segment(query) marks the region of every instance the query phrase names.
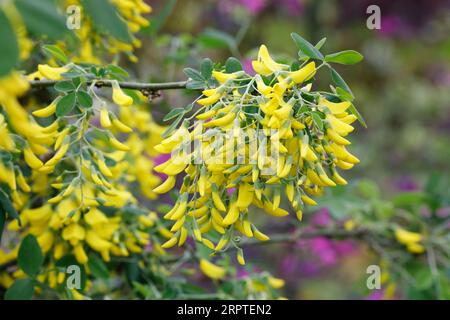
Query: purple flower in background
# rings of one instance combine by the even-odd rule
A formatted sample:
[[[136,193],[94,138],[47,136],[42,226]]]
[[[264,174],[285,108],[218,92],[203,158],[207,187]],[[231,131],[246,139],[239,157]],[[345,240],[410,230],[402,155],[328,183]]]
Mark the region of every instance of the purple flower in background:
[[[283,258],[280,266],[283,271],[283,273],[288,274],[293,274],[296,270],[298,267],[298,257],[297,257],[294,255],[288,255]]]
[[[414,191],[418,189],[418,186],[416,182],[410,177],[409,177],[406,176],[399,179],[395,182],[395,185],[399,190],[404,191]]]
[[[314,224],[321,227],[325,227],[330,225],[332,221],[328,208],[322,208],[322,209],[315,213],[312,219],[313,224]]]
[[[445,208],[441,208],[437,209],[436,214],[439,218],[445,218],[449,216],[450,214],[450,207],[443,207]]]
[[[227,1],[219,1],[218,5],[221,11],[225,12],[229,14],[237,7],[243,7],[249,13],[253,15],[256,15],[263,11],[266,5],[267,0],[231,0]]]
[[[380,289],[379,290],[375,290],[366,297],[365,300],[383,300],[384,298],[384,290]]]
[[[255,76],[255,71],[253,70],[252,63],[252,59],[245,58],[247,59],[243,59],[242,62],[243,70],[248,74],[253,76],[254,74]]]
[[[237,271],[237,278],[239,279],[243,279],[248,277],[249,275],[249,273],[243,268],[239,268]]]
[[[258,14],[265,8],[266,4],[266,0],[234,0],[244,6],[251,14],[256,15]]]
[[[325,265],[323,266],[327,266],[334,265],[337,261],[337,254],[332,245],[332,241],[324,237],[316,237],[318,238],[311,239],[310,247],[312,252],[314,252],[320,260],[321,264]]]
[[[408,36],[410,33],[410,28],[408,24],[400,17],[395,15],[386,15],[388,16],[383,16],[381,19],[381,28],[379,31],[381,35],[386,37],[390,37],[401,36],[399,37]]]
[[[423,206],[421,207],[420,208],[420,215],[425,218],[430,218],[432,216],[432,212],[431,212],[430,208],[426,207],[427,206]]]
[[[170,159],[171,155],[169,154],[161,154],[153,158],[155,165],[156,166],[165,162]],[[168,176],[163,173],[157,173],[158,176],[163,179],[168,178],[166,177]]]
[[[338,241],[340,242],[336,242],[334,246],[339,255],[347,255],[352,253],[355,249],[355,245],[350,241]]]

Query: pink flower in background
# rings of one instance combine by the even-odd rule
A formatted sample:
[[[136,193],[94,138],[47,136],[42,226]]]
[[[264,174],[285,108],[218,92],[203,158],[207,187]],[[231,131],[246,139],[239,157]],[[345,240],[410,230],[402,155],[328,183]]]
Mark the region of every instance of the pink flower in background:
[[[241,268],[240,267],[237,271],[237,278],[239,279],[243,279],[248,277],[249,275],[249,274],[245,269]]]
[[[255,75],[255,71],[253,70],[252,63],[252,59],[246,58],[242,60],[242,63],[243,69],[247,74],[251,75]]]
[[[334,249],[331,241],[324,237],[318,237],[310,240],[309,246],[311,251],[316,254],[320,261],[322,265],[327,266],[334,265],[337,261],[337,253]]]
[[[222,9],[220,10],[230,13],[237,7],[242,7],[250,14],[255,16],[259,14],[263,11],[270,6],[270,8],[280,8],[285,10],[291,15],[300,15],[303,11],[303,0],[230,0],[228,1],[220,1],[218,6]]]
[[[314,215],[312,219],[313,224],[314,224],[321,227],[325,227],[330,225],[332,221],[328,208],[322,208],[321,210],[317,211]]]
[[[266,4],[266,0],[237,0],[237,2],[238,2],[242,5],[252,14],[256,15],[262,11],[265,8]]]
[[[282,261],[280,265],[281,270],[282,268],[283,274],[295,274],[295,272],[298,268],[299,262],[298,257],[297,257],[294,255],[286,255],[282,260]]]
[[[443,207],[445,208],[441,208],[437,209],[436,214],[437,216],[441,218],[445,218],[449,216],[450,216],[450,207]]]
[[[365,300],[383,300],[384,298],[384,290],[380,289],[379,290],[375,290],[366,297]]]
[[[402,177],[395,182],[395,185],[399,190],[404,191],[413,191],[418,190],[418,186],[417,184],[411,177],[405,176],[406,177]]]
[[[401,17],[393,15],[388,15],[386,16],[382,16],[381,21],[381,28],[379,31],[381,35],[387,37],[404,36],[408,36],[410,33],[410,27]]]
[[[161,154],[153,158],[155,165],[156,166],[165,162],[170,159],[171,154]],[[163,179],[167,178],[167,175],[166,175],[162,173],[157,173],[157,175]]]

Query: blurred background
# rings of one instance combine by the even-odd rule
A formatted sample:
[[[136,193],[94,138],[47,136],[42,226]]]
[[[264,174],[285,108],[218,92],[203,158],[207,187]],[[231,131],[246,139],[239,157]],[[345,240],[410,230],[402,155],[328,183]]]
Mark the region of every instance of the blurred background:
[[[181,80],[185,78],[182,69],[186,66],[198,67],[202,58],[209,57],[216,62],[224,62],[229,55],[239,58],[248,72],[252,72],[251,63],[260,44],[265,44],[279,61],[296,56],[296,48],[289,35],[295,31],[314,44],[326,35],[327,41],[322,51],[328,53],[349,49],[357,50],[365,56],[364,61],[356,66],[339,68],[356,97],[355,104],[366,120],[368,128],[358,127],[353,139],[352,151],[361,159],[361,164],[346,175],[352,181],[363,181],[359,185],[364,192],[380,198],[388,199],[400,192],[414,193],[424,189],[433,174],[448,183],[450,164],[450,1],[438,0],[401,1],[331,0],[178,0],[148,0],[155,12],[151,26],[144,31],[144,45],[139,54],[141,63],[129,66],[142,80],[161,81]],[[286,279],[285,295],[290,298],[411,298],[426,297],[409,292],[400,293],[392,286],[383,291],[369,292],[365,289],[366,269],[373,259],[366,249],[351,241],[332,241],[322,237],[317,237],[290,244],[276,244],[249,248],[247,253],[254,266],[269,270],[275,275]],[[311,226],[326,226],[335,222],[330,216],[336,216],[336,203],[325,198],[321,203],[325,205],[307,219]],[[156,118],[161,118],[167,108],[183,105],[184,99],[177,94],[165,93],[164,99],[155,99],[152,109]],[[381,29],[369,30],[365,23],[371,14],[366,13],[367,6],[377,4],[381,10]],[[266,224],[264,230],[269,233],[288,232],[290,225],[271,223],[270,227]],[[329,76],[324,69],[319,77],[325,86],[329,83]],[[341,217],[352,213],[341,209]],[[257,267],[247,267],[246,272]],[[443,209],[448,214],[448,206]]]

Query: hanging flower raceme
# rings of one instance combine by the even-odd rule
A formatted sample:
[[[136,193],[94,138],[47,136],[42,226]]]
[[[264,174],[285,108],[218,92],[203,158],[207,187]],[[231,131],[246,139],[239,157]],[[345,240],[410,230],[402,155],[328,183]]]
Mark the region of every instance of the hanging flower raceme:
[[[215,251],[225,250],[232,242],[238,248],[233,236],[237,233],[264,241],[270,239],[253,224],[251,206],[259,207],[272,216],[280,217],[289,215],[288,209],[281,207],[282,194],[286,196],[300,221],[305,205],[317,205],[312,197],[321,195],[325,187],[347,184],[339,171],[351,169],[360,160],[348,151],[348,136],[355,128],[351,125],[357,118],[351,101],[345,100],[335,91],[329,93],[312,91],[313,78],[320,67],[313,61],[306,61],[298,68],[275,62],[263,44],[253,65],[256,75],[251,77],[243,71],[226,72],[222,69],[211,71],[213,86],[203,91],[203,96],[196,101],[200,106],[193,116],[185,120],[180,127],[155,147],[159,152],[172,154],[168,161],[156,167],[155,171],[166,174],[168,178],[153,191],[160,193],[167,193],[174,187],[177,175],[184,176],[178,199],[173,208],[164,217],[173,222],[172,230],[174,236],[162,246],[167,247],[183,244],[190,229],[195,239]],[[239,248],[237,256],[239,264],[245,264],[242,252]],[[210,239],[219,239],[215,244]]]
[[[111,4],[126,24],[124,28],[127,28],[130,35],[130,40],[118,39],[108,34],[104,34],[104,30],[97,30],[90,19],[84,19],[79,28],[75,30],[75,34],[80,42],[78,50],[74,50],[74,61],[79,62],[100,63],[102,59],[98,51],[102,54],[109,55],[115,55],[123,52],[131,62],[137,62],[137,57],[132,53],[135,49],[141,47],[141,41],[135,35],[141,28],[149,26],[150,22],[144,15],[151,13],[153,9],[143,0],[112,0]],[[65,0],[65,7],[72,5],[81,6],[81,0]]]
[[[20,218],[9,223],[8,231],[22,237],[30,234],[35,236],[42,252],[50,258],[44,268],[49,271],[38,276],[38,281],[48,283],[53,289],[63,284],[65,274],[55,270],[54,262],[71,255],[78,264],[87,266],[90,257],[97,254],[105,262],[110,261],[111,256],[120,257],[143,254],[145,248],[151,247],[154,255],[165,255],[162,243],[173,235],[159,220],[155,213],[139,209],[136,197],[127,189],[130,184],[138,182],[143,195],[153,200],[158,195],[151,190],[162,181],[153,171],[154,163],[152,158],[158,154],[153,147],[161,141],[161,135],[165,128],[157,125],[153,120],[147,106],[134,104],[135,100],[125,92],[113,77],[110,100],[98,96],[94,85],[81,77],[87,72],[72,64],[59,67],[39,64],[38,71],[41,77],[59,81],[55,86],[59,94],[47,105],[32,111],[30,116],[18,103],[16,97],[29,87],[27,81],[16,74],[11,75],[0,89],[0,96],[3,109],[0,115],[0,184],[8,186],[11,200]],[[3,264],[17,259],[19,244],[14,241],[7,251],[0,250],[0,258]],[[0,284],[9,286],[13,278],[21,278],[26,276],[20,269],[11,269],[9,273],[2,273],[0,277],[6,277]],[[38,125],[38,120],[47,123],[45,127]],[[80,72],[68,77],[66,72]],[[139,93],[134,94],[140,99],[146,98]],[[23,121],[28,126],[22,126],[16,119]],[[58,90],[62,82],[65,90]],[[13,158],[10,154],[14,152],[18,155]],[[42,200],[37,202],[35,196]]]

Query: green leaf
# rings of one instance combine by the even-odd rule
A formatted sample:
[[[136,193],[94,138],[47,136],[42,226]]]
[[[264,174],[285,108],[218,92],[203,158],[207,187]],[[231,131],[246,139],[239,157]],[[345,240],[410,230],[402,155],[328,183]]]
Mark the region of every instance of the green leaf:
[[[17,219],[20,226],[20,219],[19,215],[13,205],[8,196],[4,191],[0,189],[0,204],[3,209],[8,215],[9,218],[13,219]]]
[[[202,82],[206,81],[206,80],[200,72],[192,68],[187,68],[183,69],[183,71],[187,76],[193,80],[198,81],[202,81]]]
[[[166,130],[162,135],[162,138],[166,138],[172,131],[176,129],[178,125],[181,121],[183,118],[182,114],[180,114],[176,119]]]
[[[51,0],[41,0],[37,1],[33,0],[16,0],[15,4],[22,17],[29,32],[30,33],[40,37],[45,35],[54,40],[62,38],[67,31],[68,30],[65,23],[65,17],[60,14]]]
[[[358,52],[353,50],[346,50],[344,51],[343,51],[331,54],[325,56],[325,61],[327,62],[331,62],[348,65],[355,64],[363,60],[363,56]]]
[[[226,48],[234,50],[237,46],[234,37],[222,31],[214,29],[208,28],[200,35],[199,39],[202,44],[208,47],[213,48]]]
[[[341,88],[347,92],[353,97],[355,97],[354,96],[351,90],[344,80],[337,71],[330,66],[329,66],[331,74],[332,79],[336,86]]]
[[[186,85],[186,88],[191,90],[195,90],[204,89],[206,88],[206,83],[204,81],[190,80],[189,80]]]
[[[95,26],[103,32],[110,34],[114,37],[121,41],[129,43],[132,39],[127,26],[123,19],[120,18],[116,9],[108,0],[83,0],[82,2],[87,14],[91,17]]]
[[[15,33],[7,17],[1,8],[0,11],[0,45],[1,49],[0,70],[0,77],[8,74],[14,67],[17,64],[19,56],[19,49]]]
[[[227,73],[231,73],[239,71],[241,71],[243,68],[241,63],[237,58],[231,57],[229,58],[228,58],[225,64],[225,70]]]
[[[4,208],[0,207],[0,243],[1,245],[1,240],[5,224],[6,220],[6,212],[2,209]]]
[[[67,64],[68,60],[66,55],[65,54],[58,46],[54,45],[43,45],[42,48],[45,54],[46,53],[49,57],[53,57],[61,61],[62,63]]]
[[[201,75],[207,80],[211,78],[213,69],[213,62],[208,58],[204,58],[201,64]]]
[[[70,113],[73,109],[75,105],[76,101],[76,97],[75,93],[71,93],[67,95],[66,95],[60,99],[59,100],[57,104],[56,110],[56,114],[59,118],[60,117],[64,116]]]
[[[291,36],[294,41],[300,50],[303,54],[310,58],[319,60],[323,60],[324,57],[323,57],[322,53],[306,40],[296,33],[291,33]]]
[[[426,194],[422,192],[418,191],[413,191],[415,192],[406,192],[396,195],[392,200],[393,204],[397,207],[412,207],[416,206],[418,207],[426,201]]]
[[[18,265],[25,273],[31,277],[38,275],[44,261],[44,257],[42,253],[41,249],[37,241],[36,237],[29,233],[22,241],[19,249],[18,256]]]
[[[76,94],[77,100],[80,105],[85,108],[91,108],[93,104],[93,100],[92,98],[86,91],[82,90],[78,90]]]
[[[319,114],[315,112],[312,112],[311,115],[312,117],[314,122],[319,129],[323,130],[323,121]]]
[[[107,70],[113,73],[126,77],[130,76],[129,75],[127,71],[120,67],[119,66],[110,64],[110,65],[107,66]]]
[[[57,82],[54,86],[55,90],[59,91],[60,92],[70,92],[76,89],[72,81],[70,80],[64,80],[66,81],[61,81]]]
[[[325,43],[327,39],[325,36],[324,38],[323,38],[318,42],[316,43],[315,48],[318,50],[320,50],[323,46]]]
[[[102,279],[106,279],[109,278],[109,272],[107,267],[101,259],[95,254],[90,253],[92,254],[89,255],[88,266],[90,271],[94,277]]]
[[[34,282],[32,279],[26,278],[24,279],[19,279],[14,282],[8,289],[5,294],[5,300],[29,300],[33,297],[34,291]]]
[[[163,121],[167,121],[179,116],[179,115],[184,113],[185,112],[184,108],[173,108],[163,119]]]
[[[345,90],[339,87],[336,87],[336,93],[341,100],[350,101],[350,102],[354,100],[354,97],[351,95]]]

